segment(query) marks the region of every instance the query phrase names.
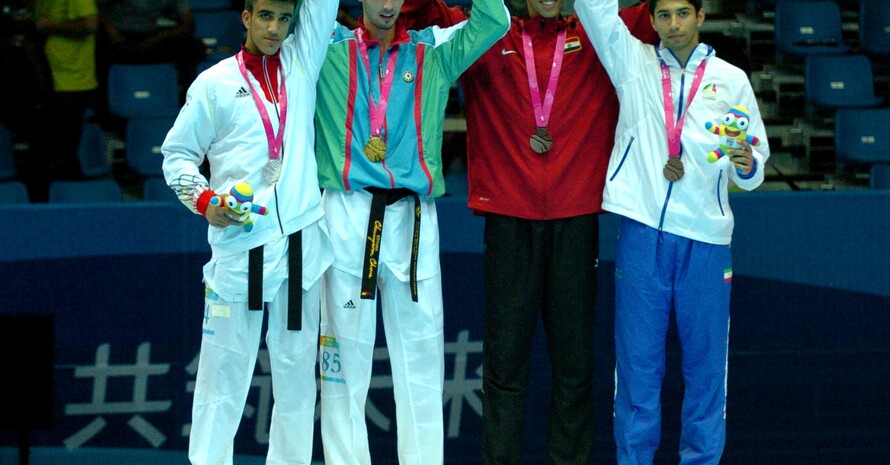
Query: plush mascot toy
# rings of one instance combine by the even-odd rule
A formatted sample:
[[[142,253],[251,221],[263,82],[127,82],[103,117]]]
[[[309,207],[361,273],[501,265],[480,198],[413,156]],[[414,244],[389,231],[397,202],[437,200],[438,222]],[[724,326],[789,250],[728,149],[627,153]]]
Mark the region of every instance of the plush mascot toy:
[[[713,163],[725,156],[728,150],[741,148],[741,141],[746,141],[753,146],[759,146],[760,141],[757,137],[749,135],[746,133],[750,120],[748,110],[744,106],[736,105],[731,108],[723,117],[723,123],[718,126],[709,121],[705,123],[705,128],[712,133],[720,136],[720,140],[718,148],[710,152],[707,157],[708,162]]]
[[[250,232],[253,227],[253,222],[250,216],[251,212],[262,215],[268,215],[268,208],[253,203],[253,191],[251,186],[245,182],[238,182],[233,186],[228,194],[216,195],[210,199],[210,204],[215,206],[224,205],[235,219],[242,221],[243,227],[246,232]]]

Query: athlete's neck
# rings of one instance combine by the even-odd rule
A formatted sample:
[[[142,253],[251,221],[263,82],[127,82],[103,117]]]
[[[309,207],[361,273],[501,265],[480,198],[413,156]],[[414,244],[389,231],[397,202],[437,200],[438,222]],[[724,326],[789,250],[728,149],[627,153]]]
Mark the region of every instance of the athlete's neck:
[[[379,43],[382,50],[386,50],[395,38],[395,27],[390,28],[385,30],[381,30],[372,24],[366,22],[365,27],[368,33],[368,38]]]

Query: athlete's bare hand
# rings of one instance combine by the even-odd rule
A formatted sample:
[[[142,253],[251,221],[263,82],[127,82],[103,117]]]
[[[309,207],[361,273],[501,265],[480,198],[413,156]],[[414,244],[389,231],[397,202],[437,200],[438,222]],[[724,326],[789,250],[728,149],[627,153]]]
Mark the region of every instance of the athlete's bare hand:
[[[729,150],[730,160],[734,167],[741,171],[741,175],[748,175],[754,167],[754,161],[753,152],[750,144],[745,141],[741,141],[742,148]]]
[[[228,226],[239,225],[242,223],[235,217],[231,216],[226,207],[222,205],[216,206],[212,205],[208,205],[205,215],[205,217],[211,226],[219,228],[224,228]]]

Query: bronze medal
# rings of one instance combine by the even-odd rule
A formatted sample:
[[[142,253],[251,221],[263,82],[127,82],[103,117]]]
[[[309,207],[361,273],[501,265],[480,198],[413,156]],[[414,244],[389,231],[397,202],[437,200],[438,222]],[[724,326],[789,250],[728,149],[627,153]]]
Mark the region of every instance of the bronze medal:
[[[681,179],[685,173],[683,164],[679,157],[670,156],[668,159],[663,169],[663,173],[666,179],[672,182],[675,182]]]
[[[546,127],[538,127],[535,132],[531,137],[529,141],[532,149],[537,153],[542,154],[548,151],[552,148],[553,142],[551,135]]]
[[[365,145],[363,150],[368,160],[374,163],[380,162],[384,160],[386,155],[386,144],[380,136],[372,136]]]

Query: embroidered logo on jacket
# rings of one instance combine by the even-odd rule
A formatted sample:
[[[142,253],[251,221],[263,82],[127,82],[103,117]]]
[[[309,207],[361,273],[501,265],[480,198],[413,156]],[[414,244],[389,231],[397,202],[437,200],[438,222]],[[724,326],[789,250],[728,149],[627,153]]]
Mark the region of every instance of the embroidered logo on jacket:
[[[244,87],[241,87],[236,94],[235,98],[247,97],[251,95]]]
[[[712,99],[716,99],[718,91],[716,83],[710,83],[705,85],[702,89],[702,94],[703,98]]]

